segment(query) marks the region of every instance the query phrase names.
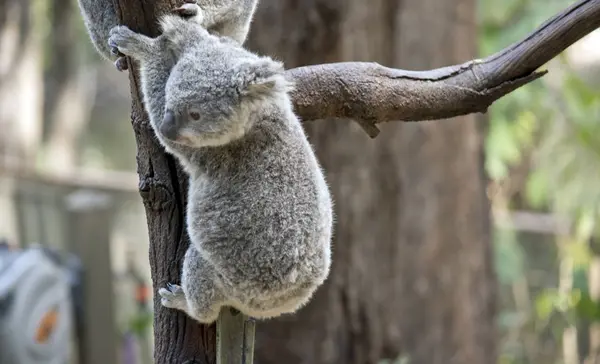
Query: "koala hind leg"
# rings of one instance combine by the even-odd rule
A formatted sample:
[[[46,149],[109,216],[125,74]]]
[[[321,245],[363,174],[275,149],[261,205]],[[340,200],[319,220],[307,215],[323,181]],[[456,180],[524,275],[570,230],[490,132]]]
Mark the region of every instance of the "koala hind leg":
[[[226,298],[221,289],[217,285],[217,276],[214,268],[200,253],[192,243],[187,251],[184,259],[182,277],[182,285],[186,295],[188,306],[190,316],[203,323],[211,323],[217,320],[221,307],[226,303]]]
[[[181,286],[169,283],[167,283],[167,288],[160,288],[158,292],[161,297],[161,303],[164,307],[176,309],[186,312],[187,308],[187,303],[185,295]]]
[[[176,309],[183,311],[189,316],[201,323],[209,324],[217,320],[221,307],[226,303],[226,298],[216,284],[216,275],[214,269],[209,262],[205,260],[192,244],[187,251],[184,260],[182,276],[182,287],[170,283],[166,288],[162,288],[158,291],[161,296],[161,302],[163,306]]]

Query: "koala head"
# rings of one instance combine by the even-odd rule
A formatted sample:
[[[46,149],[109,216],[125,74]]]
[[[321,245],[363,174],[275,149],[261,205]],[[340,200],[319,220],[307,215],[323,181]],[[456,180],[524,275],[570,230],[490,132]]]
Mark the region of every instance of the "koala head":
[[[165,115],[158,132],[167,140],[193,148],[223,145],[242,137],[249,131],[257,120],[276,104],[287,93],[289,86],[284,77],[284,69],[282,64],[267,57],[247,56],[242,58],[222,54],[209,59],[197,56],[182,58],[173,69],[166,88],[167,95]]]

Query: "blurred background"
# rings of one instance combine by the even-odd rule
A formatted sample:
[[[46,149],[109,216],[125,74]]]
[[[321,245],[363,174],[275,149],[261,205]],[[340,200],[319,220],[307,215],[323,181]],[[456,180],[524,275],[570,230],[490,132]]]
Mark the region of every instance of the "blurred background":
[[[434,122],[382,124],[382,134],[374,141],[350,121],[314,121],[305,126],[324,167],[335,197],[337,221],[332,274],[311,303],[296,315],[257,325],[257,363],[512,363],[600,363],[600,31],[595,31],[545,66],[551,73],[496,102],[487,113]],[[152,363],[152,294],[148,258],[148,238],[144,207],[137,188],[135,137],[130,122],[129,78],[97,55],[84,29],[75,0],[0,0],[0,363],[104,363],[143,364]],[[247,44],[251,49],[282,59],[288,67],[335,61],[375,61],[387,66],[417,70],[439,67],[491,54],[520,39],[550,17],[574,2],[567,0],[262,0]]]

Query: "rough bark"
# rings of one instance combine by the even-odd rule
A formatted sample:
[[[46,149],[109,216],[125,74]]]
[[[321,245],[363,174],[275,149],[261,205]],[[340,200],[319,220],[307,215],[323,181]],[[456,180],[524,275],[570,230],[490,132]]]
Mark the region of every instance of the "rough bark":
[[[331,185],[336,203],[337,226],[335,236],[332,273],[325,286],[320,289],[311,303],[296,315],[257,325],[257,364],[377,363],[380,359],[408,355],[412,364],[485,364],[496,362],[494,322],[495,278],[492,271],[488,208],[483,172],[482,135],[474,116],[468,116],[437,123],[388,123],[377,141],[372,141],[355,124],[334,120],[305,124]],[[475,0],[372,0],[320,0],[304,1],[262,0],[251,34],[250,46],[260,52],[275,55],[291,67],[328,62],[368,60],[410,69],[422,69],[442,66],[473,57],[476,49]]]
[[[139,87],[140,81],[135,66],[129,62],[132,103],[132,122],[138,147],[137,159],[140,182],[139,188],[145,206],[150,242],[150,262],[154,293],[168,282],[179,282],[182,260],[189,243],[184,221],[187,187],[187,178],[173,157],[166,155],[157,142],[142,103],[142,98]],[[215,325],[207,326],[198,324],[179,311],[161,307],[159,295],[154,296],[154,361],[158,364],[201,363],[215,363]],[[129,26],[134,30],[153,36],[157,36],[156,16],[178,5],[175,1],[114,0],[120,10],[122,23]]]

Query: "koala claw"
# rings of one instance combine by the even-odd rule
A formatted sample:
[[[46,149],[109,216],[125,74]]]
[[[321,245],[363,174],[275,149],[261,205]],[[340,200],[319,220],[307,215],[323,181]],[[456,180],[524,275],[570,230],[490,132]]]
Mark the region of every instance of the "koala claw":
[[[109,44],[110,48],[110,53],[116,56],[123,56],[123,55],[118,49],[118,47],[114,46],[111,44]]]
[[[186,304],[185,295],[181,287],[180,286],[168,283],[166,288],[160,288],[158,292],[161,297],[161,303],[164,307],[180,309],[184,308]]]
[[[182,290],[181,286],[175,284],[169,283],[167,283],[167,289],[171,292],[175,294],[178,293],[182,292]]]
[[[122,72],[128,70],[128,66],[127,61],[125,57],[121,55],[114,63],[117,70]]]

